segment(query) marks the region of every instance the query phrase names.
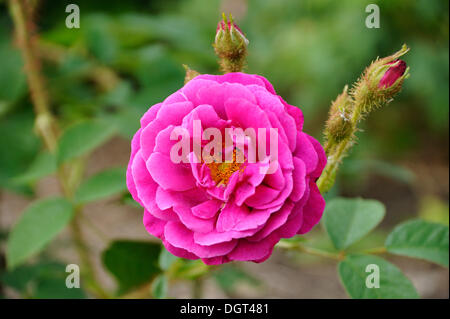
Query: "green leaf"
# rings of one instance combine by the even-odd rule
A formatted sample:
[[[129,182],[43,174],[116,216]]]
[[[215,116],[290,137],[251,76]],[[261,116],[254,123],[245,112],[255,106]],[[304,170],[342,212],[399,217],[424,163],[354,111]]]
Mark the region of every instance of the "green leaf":
[[[386,240],[385,245],[387,249],[390,253],[411,257],[423,259],[448,267],[449,265],[449,227],[444,225],[420,220],[413,220],[404,223],[396,227],[389,235]]]
[[[93,150],[108,140],[115,132],[114,127],[105,123],[97,121],[82,121],[68,128],[63,134],[60,139],[59,144],[57,162],[60,164],[71,159],[85,154]]]
[[[140,127],[140,121],[139,121],[142,116],[142,112],[138,112],[138,111],[131,108],[127,108],[118,111],[112,114],[108,114],[104,115],[104,119],[108,121],[116,128],[118,132],[121,136],[130,140],[132,139],[136,132]]]
[[[28,168],[24,173],[14,178],[14,182],[21,184],[33,182],[52,173],[56,171],[57,167],[56,163],[56,159],[54,155],[46,151],[42,151],[44,152],[39,153]]]
[[[384,217],[385,209],[383,204],[374,200],[367,200],[359,198],[350,199],[344,198],[335,198],[328,203],[325,209],[323,220],[324,226],[330,238],[337,249],[342,250],[348,247],[366,235],[378,225]]]
[[[261,283],[256,279],[241,269],[235,266],[228,265],[220,268],[218,271],[214,272],[214,277],[218,284],[224,291],[229,293],[232,292],[236,284],[240,283],[245,282],[253,286],[259,286]]]
[[[16,101],[25,91],[26,87],[26,81],[25,74],[23,71],[23,61],[19,50],[8,43],[1,41],[0,46],[0,61],[2,61],[2,72],[0,72],[0,116],[7,112],[10,108],[12,103]]]
[[[359,254],[349,255],[338,264],[338,271],[340,279],[349,296],[355,299],[384,299],[413,298],[418,298],[419,296],[410,280],[394,265],[379,257]],[[366,281],[371,282],[371,278],[376,272],[372,269],[368,268],[369,264],[378,266],[379,272],[379,287],[367,288]]]
[[[134,200],[132,196],[129,192],[125,192],[120,199],[120,203],[134,208],[142,209],[142,207],[139,203]]]
[[[168,250],[163,247],[162,246],[158,261],[159,267],[163,270],[167,270],[173,263],[179,259],[179,258],[170,253]]]
[[[126,168],[121,167],[103,171],[91,177],[82,183],[76,192],[75,197],[75,201],[78,203],[84,203],[93,201],[101,199],[123,192],[127,189],[126,182]]]
[[[26,170],[29,166],[41,147],[41,143],[38,137],[33,133],[34,119],[32,112],[27,110],[18,114],[11,114],[4,118],[0,118],[0,149],[4,151],[0,157],[0,187],[5,187],[21,193],[31,194],[30,189],[25,187],[19,187],[13,182],[13,178]]]
[[[67,288],[65,282],[67,274],[64,276],[56,276],[42,279],[37,282],[33,296],[33,298],[38,299],[81,299],[86,297],[84,291],[80,288]]]
[[[0,276],[0,280],[4,285],[9,287],[21,293],[25,293],[30,283],[36,275],[38,273],[39,267],[35,265],[22,265],[17,267],[10,271],[2,273]]]
[[[73,215],[73,207],[68,201],[62,198],[51,198],[38,201],[27,207],[17,224],[12,229],[7,242],[7,259],[8,267],[11,269],[22,263],[28,258],[42,250],[70,221]]]
[[[159,244],[148,242],[119,240],[121,241],[114,241],[106,251],[104,251],[102,257],[103,263],[108,270],[116,279],[119,285],[119,294],[124,293],[135,287],[139,286],[148,282],[154,277],[160,273],[161,271],[158,265],[158,257],[161,249]]]
[[[51,298],[61,299],[78,298],[85,298],[85,292],[80,288],[67,288],[66,283],[65,282],[68,274],[65,270],[67,266],[59,262],[42,260],[29,266],[28,264],[19,266],[13,270],[5,273],[0,276],[0,279],[3,284],[15,290],[23,295],[41,299],[42,298],[48,299]]]
[[[166,298],[168,289],[168,281],[166,276],[162,274],[158,276],[154,279],[154,280],[151,287],[152,292],[152,296],[157,299],[162,299]]]

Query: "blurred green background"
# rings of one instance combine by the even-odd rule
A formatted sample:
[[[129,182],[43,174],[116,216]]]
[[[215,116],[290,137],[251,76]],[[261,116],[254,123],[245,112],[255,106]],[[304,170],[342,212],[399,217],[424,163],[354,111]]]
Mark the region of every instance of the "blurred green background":
[[[247,72],[261,74],[271,81],[278,93],[291,104],[301,107],[305,116],[305,131],[322,141],[322,131],[329,106],[345,85],[353,83],[368,64],[378,56],[391,55],[405,43],[412,49],[404,58],[411,69],[411,76],[394,102],[370,115],[358,136],[358,142],[339,173],[338,183],[329,196],[346,195],[376,198],[385,203],[388,209],[387,224],[392,224],[414,215],[420,215],[427,219],[448,223],[449,71],[449,2],[444,0],[335,1],[329,0],[233,0],[87,1],[48,1],[39,1],[35,10],[40,54],[52,110],[63,128],[82,119],[97,118],[115,127],[121,139],[130,139],[139,126],[139,117],[152,105],[160,101],[183,85],[185,64],[202,73],[218,73],[216,59],[211,45],[221,12],[233,13],[235,19],[250,41]],[[16,177],[29,167],[43,146],[33,130],[34,117],[24,74],[22,58],[14,43],[12,22],[5,1],[0,1],[0,187],[5,194],[16,193],[30,198],[36,190],[36,184],[18,182]],[[69,29],[65,27],[66,7],[71,2],[80,6],[81,29]],[[366,6],[374,1],[380,6],[380,29],[369,29],[365,27]],[[119,151],[127,154],[130,150],[125,147]]]

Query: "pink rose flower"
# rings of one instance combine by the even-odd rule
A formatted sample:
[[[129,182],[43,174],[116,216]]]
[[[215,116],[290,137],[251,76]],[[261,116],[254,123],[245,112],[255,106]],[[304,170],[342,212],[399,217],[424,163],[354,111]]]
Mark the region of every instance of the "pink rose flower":
[[[319,142],[302,131],[303,117],[301,110],[286,103],[275,91],[272,85],[263,76],[240,73],[230,73],[223,75],[200,75],[191,80],[182,88],[148,110],[141,119],[141,127],[134,136],[131,146],[131,155],[127,172],[127,186],[134,199],[144,207],[144,225],[149,233],[161,239],[167,250],[177,256],[189,259],[201,259],[207,264],[220,264],[236,260],[261,262],[270,257],[274,246],[281,238],[288,238],[308,232],[321,218],[325,205],[316,183],[326,163],[326,156]],[[263,161],[236,163],[225,165],[194,160],[194,153],[190,152],[187,162],[174,163],[170,156],[171,147],[178,141],[169,139],[175,127],[181,127],[192,133],[194,120],[201,120],[202,128],[213,127],[222,130],[228,127],[278,129],[278,165],[275,173],[265,174],[264,168],[267,163]]]

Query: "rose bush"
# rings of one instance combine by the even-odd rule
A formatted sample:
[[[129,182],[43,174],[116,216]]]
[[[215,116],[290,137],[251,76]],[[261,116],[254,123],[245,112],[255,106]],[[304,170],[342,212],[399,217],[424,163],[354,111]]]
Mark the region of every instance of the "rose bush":
[[[262,262],[270,256],[274,246],[279,240],[308,232],[321,218],[325,203],[316,185],[316,181],[326,164],[326,158],[323,148],[315,139],[303,132],[303,116],[300,109],[285,102],[275,91],[272,85],[263,76],[240,73],[230,73],[223,75],[200,75],[191,80],[182,88],[163,101],[151,107],[141,119],[141,126],[132,140],[130,160],[127,171],[127,186],[134,199],[144,207],[144,225],[149,233],[161,239],[167,250],[177,256],[190,259],[201,259],[207,264],[220,264],[235,260]],[[259,161],[223,166],[194,161],[194,154],[190,153],[187,163],[174,163],[170,157],[170,150],[177,141],[171,140],[170,135],[174,128],[182,127],[192,133],[194,120],[200,120],[203,128],[214,127],[223,131],[226,127],[255,128],[278,128],[278,167],[274,174],[266,174],[264,168],[267,162]]]

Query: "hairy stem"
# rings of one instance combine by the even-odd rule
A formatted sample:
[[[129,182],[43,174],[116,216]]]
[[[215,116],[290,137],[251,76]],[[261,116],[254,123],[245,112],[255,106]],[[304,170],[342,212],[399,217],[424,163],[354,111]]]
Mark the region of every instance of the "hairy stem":
[[[42,78],[39,60],[36,54],[36,39],[31,33],[33,26],[29,11],[23,0],[9,0],[9,6],[15,29],[15,33],[17,44],[21,50],[24,61],[28,84],[36,115],[36,127],[39,133],[42,137],[45,144],[49,150],[54,151],[57,144],[57,133],[54,124],[54,120],[49,110],[48,103],[48,98],[43,77]]]

